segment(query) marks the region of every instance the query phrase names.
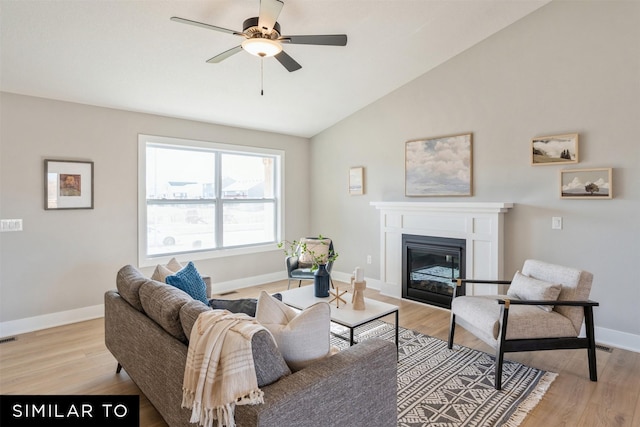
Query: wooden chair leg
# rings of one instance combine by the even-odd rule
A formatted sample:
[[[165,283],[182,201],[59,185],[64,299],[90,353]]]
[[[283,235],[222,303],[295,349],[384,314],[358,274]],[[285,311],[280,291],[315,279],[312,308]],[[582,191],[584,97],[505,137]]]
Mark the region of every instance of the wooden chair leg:
[[[499,342],[496,353],[495,370],[495,390],[501,390],[502,378],[502,369],[504,354],[502,350],[502,346]]]
[[[454,338],[455,328],[456,324],[455,323],[455,314],[451,313],[450,323],[450,327],[448,341],[448,349],[452,349]]]
[[[120,373],[122,369],[122,365],[119,363],[117,364],[116,373],[118,374]]]
[[[590,380],[595,382],[597,379],[597,371],[596,350],[595,337],[593,315],[593,310],[591,306],[584,306],[585,321],[585,325],[586,333],[588,341],[588,357]]]
[[[498,339],[496,351],[495,370],[495,390],[501,390],[502,378],[502,368],[504,356],[504,344],[506,337],[508,320],[509,306],[509,300],[507,300],[505,304],[500,306],[500,311],[501,327]]]

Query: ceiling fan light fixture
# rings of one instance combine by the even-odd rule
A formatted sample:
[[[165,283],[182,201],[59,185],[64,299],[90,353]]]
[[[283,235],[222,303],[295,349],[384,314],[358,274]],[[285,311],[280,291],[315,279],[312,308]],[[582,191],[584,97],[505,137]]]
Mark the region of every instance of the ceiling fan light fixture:
[[[243,49],[253,55],[260,57],[270,57],[276,55],[282,51],[282,46],[278,41],[270,39],[264,38],[252,38],[244,40],[241,44]]]

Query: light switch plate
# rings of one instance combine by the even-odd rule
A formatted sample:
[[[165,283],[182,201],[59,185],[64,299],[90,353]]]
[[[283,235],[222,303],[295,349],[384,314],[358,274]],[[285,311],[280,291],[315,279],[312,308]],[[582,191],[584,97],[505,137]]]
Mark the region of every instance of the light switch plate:
[[[552,229],[556,229],[560,230],[562,229],[563,221],[562,217],[552,217]]]

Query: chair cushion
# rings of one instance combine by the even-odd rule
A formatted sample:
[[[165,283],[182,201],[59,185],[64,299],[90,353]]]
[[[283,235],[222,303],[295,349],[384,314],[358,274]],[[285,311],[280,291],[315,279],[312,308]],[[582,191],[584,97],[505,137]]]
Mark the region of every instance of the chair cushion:
[[[511,305],[509,311],[506,339],[516,339],[564,337],[578,336],[570,320],[562,315],[554,311],[547,312],[540,310],[537,306]],[[463,296],[455,298],[452,302],[452,313],[469,325],[481,332],[478,336],[490,345],[495,346],[500,332],[500,306],[496,300],[510,297],[497,295],[499,296]]]
[[[304,238],[299,241],[306,246],[306,251],[302,252],[299,257],[298,264],[298,268],[311,268],[314,262],[314,258],[318,259],[319,258],[327,260],[330,248],[331,239],[324,239]]]
[[[331,355],[330,336],[330,308],[328,303],[324,302],[317,303],[307,308],[298,314],[297,312],[282,302],[272,297],[267,292],[262,291],[258,299],[256,314],[256,320],[268,329],[272,334],[284,359],[293,372],[310,365],[316,361]]]
[[[206,285],[204,281],[198,272],[193,262],[189,262],[186,266],[174,274],[170,275],[165,278],[167,284],[174,286],[186,292],[193,298],[201,301],[205,304],[208,304]]]
[[[518,270],[515,274],[507,293],[508,296],[517,298],[523,300],[535,300],[556,301],[561,291],[561,285],[547,282],[526,276],[522,275]],[[538,305],[537,307],[550,313],[554,307],[552,305]]]
[[[292,278],[305,278],[307,279],[314,278],[314,272],[311,272],[310,268],[300,268],[292,270],[291,275]]]

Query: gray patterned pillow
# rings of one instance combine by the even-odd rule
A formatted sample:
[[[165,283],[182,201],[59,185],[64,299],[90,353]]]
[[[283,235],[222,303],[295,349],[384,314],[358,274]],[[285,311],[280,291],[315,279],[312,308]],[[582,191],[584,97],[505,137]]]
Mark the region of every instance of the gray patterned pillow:
[[[249,298],[245,299],[230,300],[222,299],[210,299],[209,304],[212,309],[224,309],[234,313],[244,313],[252,317],[255,317],[257,303],[257,299],[253,298]],[[280,293],[278,293],[271,295],[282,302],[282,297]]]

